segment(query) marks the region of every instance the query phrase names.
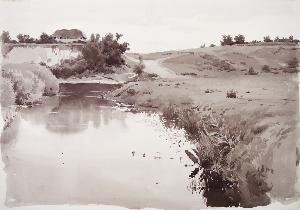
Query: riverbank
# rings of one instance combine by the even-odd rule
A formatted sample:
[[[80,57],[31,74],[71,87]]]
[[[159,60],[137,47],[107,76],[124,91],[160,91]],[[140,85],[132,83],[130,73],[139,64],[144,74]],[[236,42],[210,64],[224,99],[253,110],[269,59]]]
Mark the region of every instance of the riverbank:
[[[247,130],[254,130],[259,127],[263,129],[253,136],[262,140],[251,140],[248,146],[243,149],[239,148],[239,152],[245,152],[251,154],[256,158],[254,168],[264,167],[271,168],[275,171],[267,177],[266,183],[273,184],[270,194],[272,198],[281,198],[279,199],[292,198],[300,193],[295,191],[295,186],[300,184],[296,181],[297,171],[300,169],[294,165],[297,161],[295,149],[300,144],[296,141],[299,134],[297,126],[299,122],[298,117],[298,75],[282,72],[277,74],[261,73],[254,75],[243,74],[243,71],[229,71],[221,72],[213,70],[198,71],[183,75],[182,72],[194,69],[191,65],[185,67],[176,63],[178,59],[171,58],[175,63],[167,59],[163,62],[159,59],[150,61],[153,62],[157,61],[156,66],[161,72],[167,68],[177,74],[177,77],[161,78],[151,81],[140,81],[127,83],[121,88],[111,93],[109,97],[113,98],[118,101],[135,106],[134,110],[142,111],[164,113],[168,107],[176,107],[180,110],[185,110],[192,111],[193,115],[197,118],[202,116],[205,110],[217,115],[223,113],[228,117],[234,119],[237,117],[247,121],[257,116],[250,127],[246,127]],[[251,147],[255,148],[260,147],[260,154],[253,155],[254,150],[251,152]],[[283,153],[287,157],[283,160],[279,158]],[[287,177],[287,170],[289,175],[285,181],[282,181],[282,176]],[[227,92],[233,92],[234,96],[230,97]],[[171,112],[169,116],[178,116]],[[195,122],[187,126],[200,122],[197,119]],[[185,119],[185,123],[189,123],[189,119]],[[265,143],[261,144],[264,138]],[[238,119],[235,123],[239,123]]]

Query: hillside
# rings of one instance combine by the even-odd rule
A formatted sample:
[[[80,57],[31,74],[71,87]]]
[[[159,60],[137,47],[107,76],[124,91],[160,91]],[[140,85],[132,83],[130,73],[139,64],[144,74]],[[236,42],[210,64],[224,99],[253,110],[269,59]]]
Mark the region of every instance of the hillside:
[[[244,74],[252,66],[257,73],[262,72],[262,67],[267,64],[270,68],[270,72],[276,74],[285,71],[289,61],[293,58],[300,60],[300,50],[299,46],[237,46],[215,47],[200,48],[177,51],[170,51],[146,54],[141,54],[145,60],[158,59],[164,59],[164,65],[170,68],[180,74],[190,73],[200,75],[213,74],[224,72],[233,72],[236,74]],[[137,57],[137,54],[130,54],[134,57]]]

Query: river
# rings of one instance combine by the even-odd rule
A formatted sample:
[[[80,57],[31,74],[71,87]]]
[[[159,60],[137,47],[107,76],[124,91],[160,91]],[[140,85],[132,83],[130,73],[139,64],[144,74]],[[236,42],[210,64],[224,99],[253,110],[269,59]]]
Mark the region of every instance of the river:
[[[189,188],[190,182],[189,175],[194,169],[191,162],[185,154],[184,150],[192,146],[186,141],[183,130],[168,129],[164,127],[157,114],[135,113],[129,112],[126,107],[116,106],[115,102],[102,99],[101,93],[116,88],[116,85],[86,84],[61,85],[59,96],[47,98],[41,105],[21,110],[11,125],[2,132],[1,139],[1,152],[6,174],[6,192],[5,205],[11,207],[33,205],[84,204],[98,204],[120,206],[138,209],[147,207],[161,209],[198,209],[205,206],[204,199],[197,193],[193,193]]]

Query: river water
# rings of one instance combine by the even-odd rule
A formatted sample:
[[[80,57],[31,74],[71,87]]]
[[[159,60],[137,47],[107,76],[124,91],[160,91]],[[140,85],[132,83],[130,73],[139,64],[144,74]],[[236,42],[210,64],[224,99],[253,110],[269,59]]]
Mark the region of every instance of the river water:
[[[192,146],[186,141],[183,130],[166,129],[161,122],[158,114],[134,113],[129,112],[126,108],[121,108],[111,101],[102,98],[101,93],[118,87],[117,86],[94,84],[61,85],[60,95],[48,98],[40,105],[21,110],[11,125],[2,132],[1,139],[1,152],[6,174],[6,192],[5,205],[11,207],[27,205],[66,204],[99,204],[120,206],[137,209],[148,207],[162,209],[198,209],[205,206],[204,199],[197,193],[193,193],[189,188],[190,182],[189,175],[194,169],[184,151]]]

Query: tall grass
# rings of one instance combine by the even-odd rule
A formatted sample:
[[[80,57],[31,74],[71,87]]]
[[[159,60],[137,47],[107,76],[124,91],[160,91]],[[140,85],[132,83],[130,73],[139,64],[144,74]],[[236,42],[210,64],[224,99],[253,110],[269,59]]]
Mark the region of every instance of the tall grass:
[[[261,139],[260,134],[264,132],[269,127],[265,125],[261,126],[257,125],[259,118],[256,113],[244,120],[240,115],[232,116],[226,116],[224,112],[220,114],[215,114],[210,111],[205,111],[197,112],[191,108],[182,109],[172,106],[164,109],[161,118],[162,122],[168,127],[174,127],[185,130],[188,139],[196,145],[196,149],[186,152],[192,161],[198,160],[199,170],[201,173],[198,178],[194,178],[191,187],[193,191],[201,191],[206,200],[208,206],[237,206],[250,207],[269,204],[270,200],[266,193],[272,189],[267,183],[266,178],[270,171],[255,164],[258,157],[265,146],[265,142]],[[194,173],[192,177],[196,177]]]

